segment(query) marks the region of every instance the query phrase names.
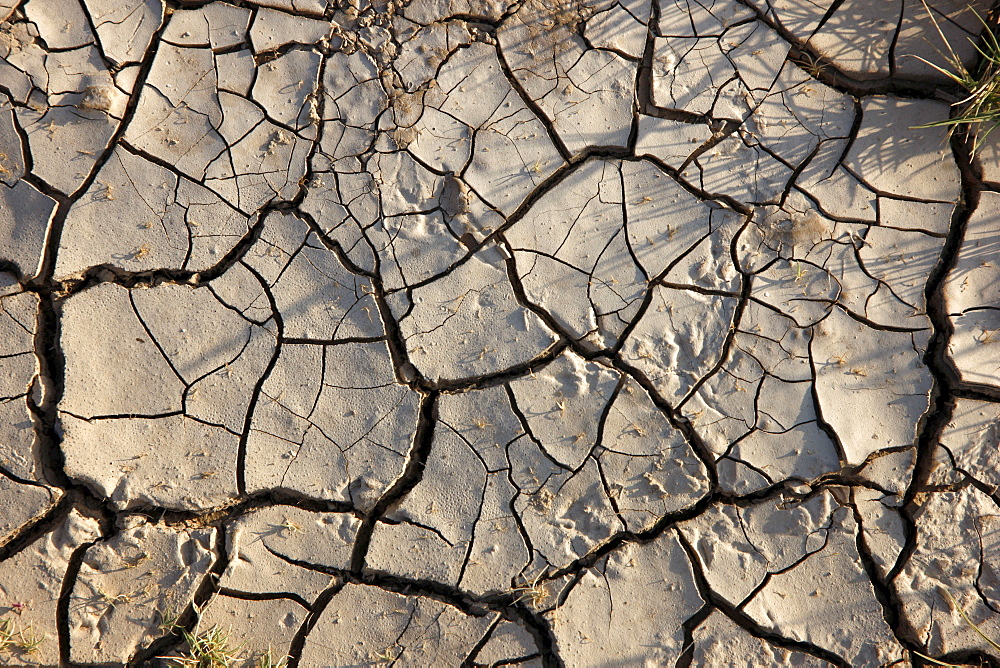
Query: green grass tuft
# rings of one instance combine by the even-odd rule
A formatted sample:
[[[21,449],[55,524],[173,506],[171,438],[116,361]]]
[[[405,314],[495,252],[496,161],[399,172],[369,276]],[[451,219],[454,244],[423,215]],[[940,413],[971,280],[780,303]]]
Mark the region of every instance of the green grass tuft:
[[[982,61],[977,71],[973,72],[967,68],[948,40],[926,2],[922,0],[925,8],[947,51],[941,54],[947,62],[947,67],[942,67],[918,56],[913,56],[958,84],[967,91],[966,97],[952,104],[957,109],[951,118],[922,125],[917,127],[948,127],[950,132],[964,124],[975,139],[972,151],[974,156],[991,132],[1000,125],[1000,42],[984,18],[970,7],[983,26],[983,45],[972,43],[982,57]],[[987,127],[982,133],[980,127],[984,123]]]
[[[175,667],[182,668],[228,668],[241,659],[240,647],[231,648],[229,644],[230,640],[230,632],[224,630],[216,625],[204,632],[198,633],[184,631],[183,636],[188,648],[185,656],[175,657],[168,657]]]

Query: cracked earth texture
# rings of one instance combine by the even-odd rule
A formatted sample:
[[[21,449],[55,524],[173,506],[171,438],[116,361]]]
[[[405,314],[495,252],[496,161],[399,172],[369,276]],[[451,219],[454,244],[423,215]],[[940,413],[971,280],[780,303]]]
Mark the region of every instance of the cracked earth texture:
[[[188,636],[224,629],[238,665],[257,665],[268,648],[290,666],[921,666],[925,659],[997,666],[1000,657],[958,612],[1000,638],[1000,140],[972,157],[968,135],[919,125],[947,118],[961,92],[917,57],[940,62],[940,37],[920,0],[257,0],[0,0],[0,664],[57,666],[193,665]],[[971,68],[982,25],[964,0],[930,0],[930,12]]]

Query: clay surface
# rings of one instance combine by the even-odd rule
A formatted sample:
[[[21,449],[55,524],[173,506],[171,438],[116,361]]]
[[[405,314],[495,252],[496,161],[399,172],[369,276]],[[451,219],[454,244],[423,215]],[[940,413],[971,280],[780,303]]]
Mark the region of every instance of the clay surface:
[[[0,666],[786,666],[895,667],[1000,664],[1000,538],[1000,132],[973,157],[970,134],[927,125],[948,118],[962,90],[924,60],[942,65],[943,36],[972,71],[990,2],[827,0],[0,0]]]

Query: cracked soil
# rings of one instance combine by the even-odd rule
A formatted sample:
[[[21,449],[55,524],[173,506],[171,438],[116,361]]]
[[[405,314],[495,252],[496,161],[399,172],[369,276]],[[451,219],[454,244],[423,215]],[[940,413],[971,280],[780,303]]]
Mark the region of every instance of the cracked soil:
[[[266,654],[291,666],[845,666],[1000,665],[1000,655],[961,615],[1000,639],[1000,135],[972,156],[969,131],[921,126],[948,118],[963,92],[921,59],[942,64],[940,31],[973,70],[993,5],[981,0],[744,0],[37,0],[0,0],[0,664],[24,666],[264,666]],[[197,649],[215,630],[232,657],[214,664]]]

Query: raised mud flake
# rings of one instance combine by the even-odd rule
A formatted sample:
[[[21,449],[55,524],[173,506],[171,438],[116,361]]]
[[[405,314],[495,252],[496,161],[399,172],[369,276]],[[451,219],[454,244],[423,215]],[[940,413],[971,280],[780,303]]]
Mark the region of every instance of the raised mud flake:
[[[125,81],[118,82],[110,73],[96,48],[90,45],[51,55],[40,48],[28,34],[20,33],[15,25],[12,43],[0,45],[0,55],[7,51],[6,59],[14,68],[23,69],[23,80],[18,83],[11,81],[6,85],[15,92],[22,84],[26,100],[16,100],[16,121],[28,141],[24,149],[30,156],[32,173],[56,191],[69,195],[82,185],[108,145],[122,118],[129,86]]]
[[[313,512],[291,507],[272,506],[254,513],[251,520],[241,525],[245,532],[252,526],[256,527],[254,534],[268,553],[290,563],[315,565],[346,571],[349,567],[354,541],[361,520],[349,513]],[[274,581],[275,586],[284,584],[279,581]]]
[[[224,49],[236,46],[242,43],[246,37],[251,13],[249,9],[222,3],[213,3],[202,7],[189,10],[175,10],[162,33],[162,40],[170,43],[187,46],[209,46],[214,49]]]
[[[698,244],[714,245],[727,221],[726,211],[697,199],[650,161],[591,160],[581,165],[556,188],[544,194],[504,236],[514,253],[514,260],[520,282],[530,302],[547,313],[573,338],[586,340],[588,346],[612,348],[646,306],[643,302],[650,284],[673,269],[681,280],[699,281],[709,274],[717,274],[719,284],[734,278],[728,257],[705,256]],[[719,266],[707,266],[717,259]]]
[[[835,310],[818,328],[811,347],[816,374],[816,393],[824,421],[832,427],[841,445],[846,462],[856,464],[863,462],[871,453],[884,448],[913,444],[919,419],[929,406],[932,378],[921,360],[927,332],[896,332],[874,329],[850,319],[847,315]],[[844,360],[844,364],[822,364],[824,360]]]
[[[889,8],[857,0],[848,0],[840,5],[818,32],[808,38],[808,43],[823,56],[850,74],[862,79],[874,79],[888,77],[890,73],[890,52],[901,17],[899,5]]]
[[[26,22],[17,21],[15,16],[15,22],[4,21],[7,25],[0,35],[0,53],[3,57],[3,64],[0,68],[0,79],[7,88],[7,93],[14,103],[24,105],[31,98],[34,87],[43,88],[45,86],[35,86],[34,81],[45,82],[46,76],[43,71],[44,51],[33,43],[37,30],[29,27]],[[35,100],[41,102],[36,95]]]
[[[212,529],[177,530],[167,527],[141,522],[137,526],[123,531],[114,537],[88,548],[70,597],[70,657],[73,662],[128,662],[136,652],[167,632],[160,623],[184,611],[207,576],[216,558],[216,531]]]
[[[779,39],[760,21],[748,21],[750,13],[735,3],[721,3],[712,10],[723,10],[715,17],[702,5],[694,3],[663,2],[660,18],[660,37],[655,38],[653,47],[652,94],[654,105],[717,118],[745,119],[765,92],[773,86],[789,49],[788,44]]]
[[[622,358],[646,376],[663,398],[670,402],[676,402],[684,398],[702,378],[708,374],[723,356],[723,346],[730,331],[737,299],[705,294],[692,290],[682,290],[658,286],[653,289],[652,300],[636,326],[631,331],[622,348]]]
[[[433,107],[425,106],[419,120],[408,129],[415,134],[415,139],[405,145],[408,150],[422,160],[438,169],[449,172],[460,172],[469,161],[471,148],[470,139],[472,134],[471,129],[442,112]]]
[[[936,204],[940,206],[907,210],[898,206],[888,208],[880,217],[880,225],[907,229],[920,229],[935,233],[947,233],[953,204],[958,202],[960,194],[959,173],[948,144],[946,128],[919,128],[915,127],[947,116],[947,108],[940,103],[927,100],[908,100],[887,96],[870,96],[862,99],[862,124],[843,165],[880,195],[879,201],[913,200],[917,203]],[[920,145],[928,150],[910,151],[907,146]],[[921,215],[914,216],[913,211],[920,211]]]
[[[681,176],[706,192],[716,195],[726,195],[748,204],[774,203],[779,200],[795,174],[793,168],[776,158],[764,148],[748,129],[741,128],[728,136],[694,160]]]
[[[804,498],[787,493],[735,506],[721,504],[713,505],[699,516],[683,523],[679,531],[697,559],[702,574],[715,595],[736,607],[744,608],[773,577],[788,572],[806,560],[828,548],[830,531],[845,519],[845,511],[828,491]],[[821,581],[805,578],[807,582],[820,586]]]
[[[419,136],[416,124],[420,111],[406,98],[397,98],[393,103],[397,128],[396,141],[404,148],[409,146],[408,138],[416,141],[412,151],[440,169],[449,169],[453,164],[461,169],[457,172],[487,203],[506,214],[512,214],[529,194],[563,163],[563,158],[549,136],[543,123],[506,79],[495,47],[476,43],[457,51],[438,71],[433,94],[424,96],[425,113],[435,113],[442,121],[453,119],[449,124],[460,137],[471,129],[473,143],[467,149],[464,141],[435,146]],[[468,156],[460,163],[452,153]]]
[[[268,7],[258,10],[250,29],[250,37],[255,51],[259,53],[273,50],[291,43],[310,44],[319,41],[330,32],[331,26],[328,22],[290,14],[287,7],[276,7],[272,9],[273,3],[260,3]]]
[[[0,273],[0,358],[0,464],[6,472],[28,479],[35,479],[37,465],[35,424],[30,410],[28,393],[38,381],[38,361],[35,354],[34,339],[36,333],[39,304],[38,297],[32,293],[22,292],[9,274]]]
[[[274,506],[246,514],[230,524],[226,529],[227,567],[219,579],[219,587],[235,596],[280,595],[311,603],[332,584],[332,576],[292,564],[292,560],[314,555],[319,549],[322,562],[332,568],[347,568],[350,547],[356,528],[351,516],[335,513],[315,513],[290,506]]]
[[[18,132],[16,121],[16,110],[9,95],[2,95],[0,99],[0,180],[9,187],[15,186],[26,174],[26,168],[23,141]]]
[[[231,93],[220,89],[220,73],[214,52],[206,47],[181,47],[164,43],[159,47],[140,96],[134,119],[125,132],[124,140],[137,149],[175,166],[179,173],[208,187],[236,208],[249,214],[275,198],[292,199],[299,186],[298,181],[306,172],[306,156],[316,134],[311,121],[299,131],[287,129],[267,118],[261,107],[249,98],[249,92]],[[261,77],[253,91],[254,97],[274,102],[275,90],[286,84],[271,77]],[[232,67],[224,71],[230,79],[243,69],[248,81],[254,81],[254,61],[248,58],[226,61]],[[315,73],[312,79],[306,76],[295,97],[311,94],[316,84]],[[278,63],[269,63],[277,70]]]
[[[306,638],[301,658],[303,665],[362,665],[366,663],[389,662],[402,666],[439,665],[455,665],[461,663],[488,629],[495,615],[469,616],[448,604],[426,597],[402,595],[371,586],[346,584],[332,599]]]
[[[635,150],[637,155],[655,157],[671,168],[677,170],[708,141],[712,138],[713,132],[707,123],[689,123],[671,119],[664,119],[640,114],[638,118],[636,146]]]
[[[659,3],[660,11],[659,34],[666,36],[688,37],[716,35],[733,25],[743,23],[753,17],[753,13],[736,1],[726,0],[693,1],[689,0],[663,0]]]
[[[992,307],[970,311],[951,318],[956,332],[949,342],[948,353],[960,371],[962,379],[970,384],[996,386],[997,382],[995,372],[1000,366],[1000,359],[995,346],[991,346],[1000,330],[1000,311]]]
[[[411,291],[412,306],[398,314],[400,332],[404,338],[410,360],[425,376],[435,381],[460,380],[471,376],[502,372],[527,363],[546,352],[558,340],[539,317],[519,303],[508,278],[504,254],[499,247],[489,246],[477,252],[445,276]]]
[[[951,420],[945,428],[940,439],[940,448],[943,452],[939,462],[940,466],[954,467],[955,474],[969,477],[991,490],[1000,489],[1000,467],[998,467],[998,442],[1000,442],[1000,407],[993,403],[966,399],[958,399]]]
[[[568,664],[576,666],[600,666],[623,660],[628,663],[652,660],[661,664],[672,664],[685,649],[682,623],[705,604],[698,592],[688,557],[675,533],[667,532],[648,544],[628,543],[584,572],[560,607],[549,613],[559,654]]]
[[[406,153],[379,155],[369,166],[377,183],[401,183],[406,185],[389,188],[381,187],[379,193],[384,218],[366,231],[365,236],[379,257],[379,270],[385,290],[389,293],[415,286],[421,286],[444,276],[469,255],[469,246],[474,245],[465,237],[460,237],[449,227],[447,218],[451,213],[432,205],[448,201],[444,191],[446,184],[454,184],[458,179],[449,176],[442,178],[428,171]]]
[[[123,2],[108,0],[84,0],[104,52],[116,65],[138,62],[146,54],[150,41],[163,22],[165,6],[162,0],[130,0]]]
[[[414,0],[401,9],[402,14],[409,20],[425,25],[455,15],[464,14],[484,17],[494,21],[499,21],[510,6],[516,4],[508,0]]]
[[[320,71],[321,54],[310,50],[292,50],[269,62],[259,69],[252,90],[252,99],[261,105],[271,120],[280,126],[289,127],[297,132],[303,130],[313,122],[315,113],[313,99]]]
[[[899,496],[857,486],[852,492],[852,503],[860,516],[860,524],[864,547],[870,555],[880,577],[887,580],[892,570],[896,566],[904,552],[906,541],[906,527],[899,507],[901,501]]]
[[[0,4],[0,20],[5,21],[13,14],[19,3],[19,0],[3,0]]]
[[[982,27],[974,12],[985,15],[989,4],[981,0],[962,2],[951,0],[925,4],[918,0],[906,0],[888,9],[857,1],[849,1],[835,7],[832,2],[812,3],[819,10],[804,22],[798,15],[812,14],[811,7],[805,11],[794,3],[768,1],[777,9],[777,15],[791,30],[796,38],[804,40],[837,68],[858,79],[884,79],[891,75],[899,78],[943,80],[944,75],[919,59],[923,58],[939,66],[944,66],[942,54],[947,48],[937,33],[938,28],[966,66],[972,66],[977,56],[973,43]],[[820,28],[816,22],[823,18],[826,5],[836,9]],[[765,4],[757,0],[754,4]]]
[[[516,407],[525,422],[525,428],[551,458],[560,464],[572,469],[578,468],[597,442],[601,418],[607,412],[605,408],[617,391],[619,377],[617,373],[595,362],[588,362],[568,351],[540,370],[510,383]]]
[[[248,218],[209,190],[196,183],[121,147],[116,147],[87,191],[72,206],[64,224],[55,272],[57,276],[78,274],[96,265],[111,265],[130,273],[157,269],[182,269],[192,271],[203,271],[217,264],[250,231]]]
[[[388,519],[399,524],[380,523],[374,530],[365,564],[371,569],[403,575],[415,579],[427,579],[456,586],[465,568],[472,541],[480,527],[483,510],[495,515],[496,508],[487,508],[487,488],[505,482],[485,471],[474,450],[449,431],[442,430],[441,437],[436,436],[420,484],[388,515]],[[489,499],[492,503],[509,504],[510,489],[505,484],[508,499]],[[464,479],[462,486],[454,486],[454,480]],[[507,570],[508,581],[516,572]],[[508,565],[496,562],[495,568]]]
[[[778,69],[758,81],[761,87],[732,102],[735,117],[743,122],[741,126],[695,160],[698,172],[688,167],[683,175],[709,192],[727,195],[747,204],[782,203],[798,172],[807,168],[818,148],[847,139],[851,132],[854,115],[854,104],[847,96],[813,79],[786,60]]]
[[[21,530],[42,516],[55,505],[62,495],[61,490],[40,485],[28,484],[14,480],[5,475],[0,475],[0,546],[6,543]]]
[[[746,512],[735,506],[714,503],[695,518],[685,521],[679,525],[679,534],[693,551],[709,586],[719,599],[736,606],[748,598],[764,580],[770,571],[785,566],[790,562],[783,555],[772,564],[771,559],[776,556],[774,548],[759,548],[752,542],[747,529]],[[797,528],[795,521],[789,521],[779,539],[783,544],[795,539],[788,535]],[[795,555],[801,556],[801,547]]]
[[[556,570],[565,567],[604,543],[624,529],[624,524],[612,505],[598,465],[594,458],[588,458],[578,470],[566,470],[551,463],[533,441],[521,439],[511,446],[512,478],[519,491],[512,506],[521,519],[521,523],[534,551],[533,557]],[[526,573],[528,580],[537,573]]]
[[[68,367],[72,368],[80,382],[67,385],[61,408],[82,417],[129,414],[150,415],[173,412],[190,402],[197,402],[192,388],[231,366],[247,351],[259,353],[253,346],[255,339],[267,335],[267,331],[230,310],[206,287],[195,288],[185,285],[167,284],[148,289],[127,289],[114,284],[101,284],[67,300],[63,306],[65,347]],[[135,382],[151,382],[155,389],[138,399],[128,386],[113,392],[112,384],[130,377]],[[216,422],[234,422],[216,417]]]
[[[766,584],[742,609],[756,622],[774,632],[795,640],[804,641],[837,655],[850,665],[881,665],[901,658],[904,650],[892,633],[857,549],[856,533],[859,529],[849,508],[840,507],[832,492],[823,492],[812,508],[819,512],[819,521],[812,531],[794,537],[796,542],[804,543],[805,554],[769,579]],[[771,527],[757,525],[756,540],[769,540]]]
[[[869,300],[864,309],[868,317],[881,323],[895,322],[906,327],[922,328],[926,326],[927,305],[923,277],[930,275],[941,258],[945,240],[919,232],[911,232],[873,226],[863,233],[864,242],[858,252],[858,265],[861,271],[873,277],[879,284],[875,294]],[[913,310],[903,319],[908,307]]]
[[[997,347],[991,344],[999,339],[1000,315],[996,310],[997,301],[996,284],[999,270],[995,259],[996,233],[996,207],[998,194],[984,191],[979,207],[970,220],[955,266],[949,274],[946,282],[945,293],[949,316],[955,330],[949,344],[948,352],[965,382],[996,386],[995,370],[1000,364]]]
[[[93,42],[95,38],[80,0],[34,0],[24,5],[24,14],[36,27],[40,35],[50,49],[70,49],[82,46]]]
[[[433,577],[440,581],[452,581],[465,590],[477,593],[506,590],[529,561],[528,548],[511,505],[518,491],[509,481],[508,449],[516,440],[526,438],[504,388],[498,386],[454,395],[442,395],[438,403],[439,417],[427,464],[420,481],[387,515],[387,521],[376,526],[365,563],[368,568],[421,579]],[[456,479],[465,481],[460,489],[455,484]]]
[[[395,37],[399,47],[394,57],[394,68],[398,72],[402,89],[407,93],[418,93],[429,90],[440,66],[457,50],[470,44],[474,40],[465,21],[455,20],[418,24],[396,17]]]
[[[407,387],[397,383],[387,346],[383,343],[346,343],[337,345],[285,344],[274,368],[263,386],[250,427],[245,461],[247,490],[287,489],[316,498],[348,502],[363,510],[369,510],[403,470],[416,428],[419,396]]]
[[[70,567],[70,560],[78,549],[99,538],[101,532],[97,520],[80,514],[77,510],[72,510],[55,522],[49,531],[0,564],[0,618],[10,619],[30,637],[42,640],[35,654],[9,657],[12,661],[21,661],[23,665],[57,665],[60,659],[59,636],[57,610],[65,577]]]
[[[737,493],[746,493],[783,480],[812,480],[839,470],[841,463],[837,445],[821,427],[813,394],[813,384],[807,381],[787,382],[765,375],[756,394],[754,415],[747,429],[731,440],[732,447],[726,450],[725,459],[750,466],[757,475],[733,475],[730,469],[720,470],[720,485]],[[734,385],[726,399],[741,403],[748,401],[749,388],[741,393]]]
[[[327,0],[254,0],[251,4],[255,6],[277,9],[286,12],[300,14],[306,16],[320,17],[328,6],[332,4]]]
[[[514,622],[500,622],[489,632],[487,641],[475,655],[475,661],[481,665],[503,665],[503,661],[510,665],[519,665],[531,668],[536,668],[542,665],[536,641],[523,626]]]
[[[759,211],[739,241],[745,267],[755,272],[753,297],[792,317],[802,326],[814,325],[836,305],[857,318],[872,322],[872,326],[914,331],[929,328],[923,282],[939,261],[944,239],[919,231],[835,221],[816,211],[806,199],[793,192],[782,208],[766,207]]]
[[[693,634],[694,645],[691,665],[700,666],[779,666],[792,666],[804,668],[824,668],[834,665],[820,658],[801,652],[777,646],[767,641],[750,635],[747,631],[720,612],[716,610],[696,628]]]
[[[621,384],[621,389],[610,406],[603,424],[600,445],[595,454],[604,481],[617,514],[629,531],[638,532],[649,530],[665,517],[692,507],[709,492],[708,471],[684,436],[670,424],[666,414],[654,404],[651,396],[631,378]]]
[[[950,315],[954,318],[979,308],[995,306],[1000,299],[1000,286],[997,281],[1000,270],[996,261],[997,242],[995,233],[1000,219],[997,208],[1000,203],[1000,193],[982,192],[980,204],[968,222],[966,232],[954,266],[947,279],[945,294]]]
[[[0,184],[0,249],[0,262],[5,261],[14,263],[23,277],[32,279],[38,272],[42,261],[44,241],[56,208],[56,203],[51,199],[23,180],[17,180],[13,185]],[[0,165],[7,161],[0,159]]]
[[[180,509],[203,509],[224,504],[237,497],[235,477],[239,437],[226,430],[178,415],[166,416],[151,419],[135,417],[89,421],[66,415],[62,417],[67,475],[84,483],[121,509],[146,506],[156,506]]]
[[[523,4],[503,23],[497,37],[503,56],[519,85],[545,115],[570,154],[576,154],[590,147],[625,146],[628,140],[633,106],[635,69],[630,62],[614,52],[588,49],[576,29],[594,11],[582,3],[567,0],[551,3],[535,0]]]
[[[998,618],[994,610],[1000,601],[999,579],[994,567],[999,539],[995,501],[970,485],[956,491],[928,493],[920,498],[916,514],[917,548],[892,585],[902,604],[902,614],[930,655],[937,656],[966,651],[991,651],[986,641],[964,622],[955,608],[959,608],[991,638],[998,635]],[[955,601],[953,606],[946,596]]]
[[[201,508],[221,504],[235,495],[238,446],[254,388],[270,361],[275,343],[273,331],[245,320],[219,302],[209,289],[170,284],[132,291],[113,284],[102,284],[70,298],[63,306],[63,345],[69,377],[60,406],[68,474],[87,482],[122,508],[151,503],[177,508]],[[138,382],[148,389],[143,393],[133,392]]]
[[[202,181],[209,164],[227,148],[225,139],[219,132],[224,114],[217,86],[217,74],[212,51],[206,48],[182,47],[164,43],[158,48],[143,87],[138,93],[139,99],[134,118],[126,130],[123,138],[131,145],[168,163],[193,180]]]
[[[351,272],[340,260],[336,252],[327,247],[325,239],[318,237],[302,219],[286,213],[270,213],[265,221],[260,237],[243,258],[243,264],[258,274],[270,288],[256,290],[249,305],[239,304],[248,313],[268,313],[272,297],[281,317],[284,338],[321,341],[357,338],[377,338],[384,333],[371,279]],[[233,285],[239,285],[242,281],[236,279]]]
[[[787,60],[771,81],[767,93],[758,93],[761,102],[753,108],[747,123],[753,137],[782,161],[796,167],[807,164],[811,156],[820,145],[850,138],[856,114],[854,100],[849,96],[817,81]]]
[[[885,198],[880,199],[874,190],[843,165],[842,155],[851,138],[844,138],[824,142],[818,148],[812,159],[805,165],[795,182],[795,189],[813,200],[816,210],[833,219],[848,219],[860,222],[876,223],[881,217],[888,221],[892,220],[901,221],[908,219],[902,211],[921,212],[936,218],[939,214],[938,209],[951,211],[951,206]]]
[[[584,36],[589,43],[597,48],[605,48],[633,58],[641,58],[645,45],[651,2],[647,0],[624,0],[615,3],[606,9],[599,11],[587,20]]]

